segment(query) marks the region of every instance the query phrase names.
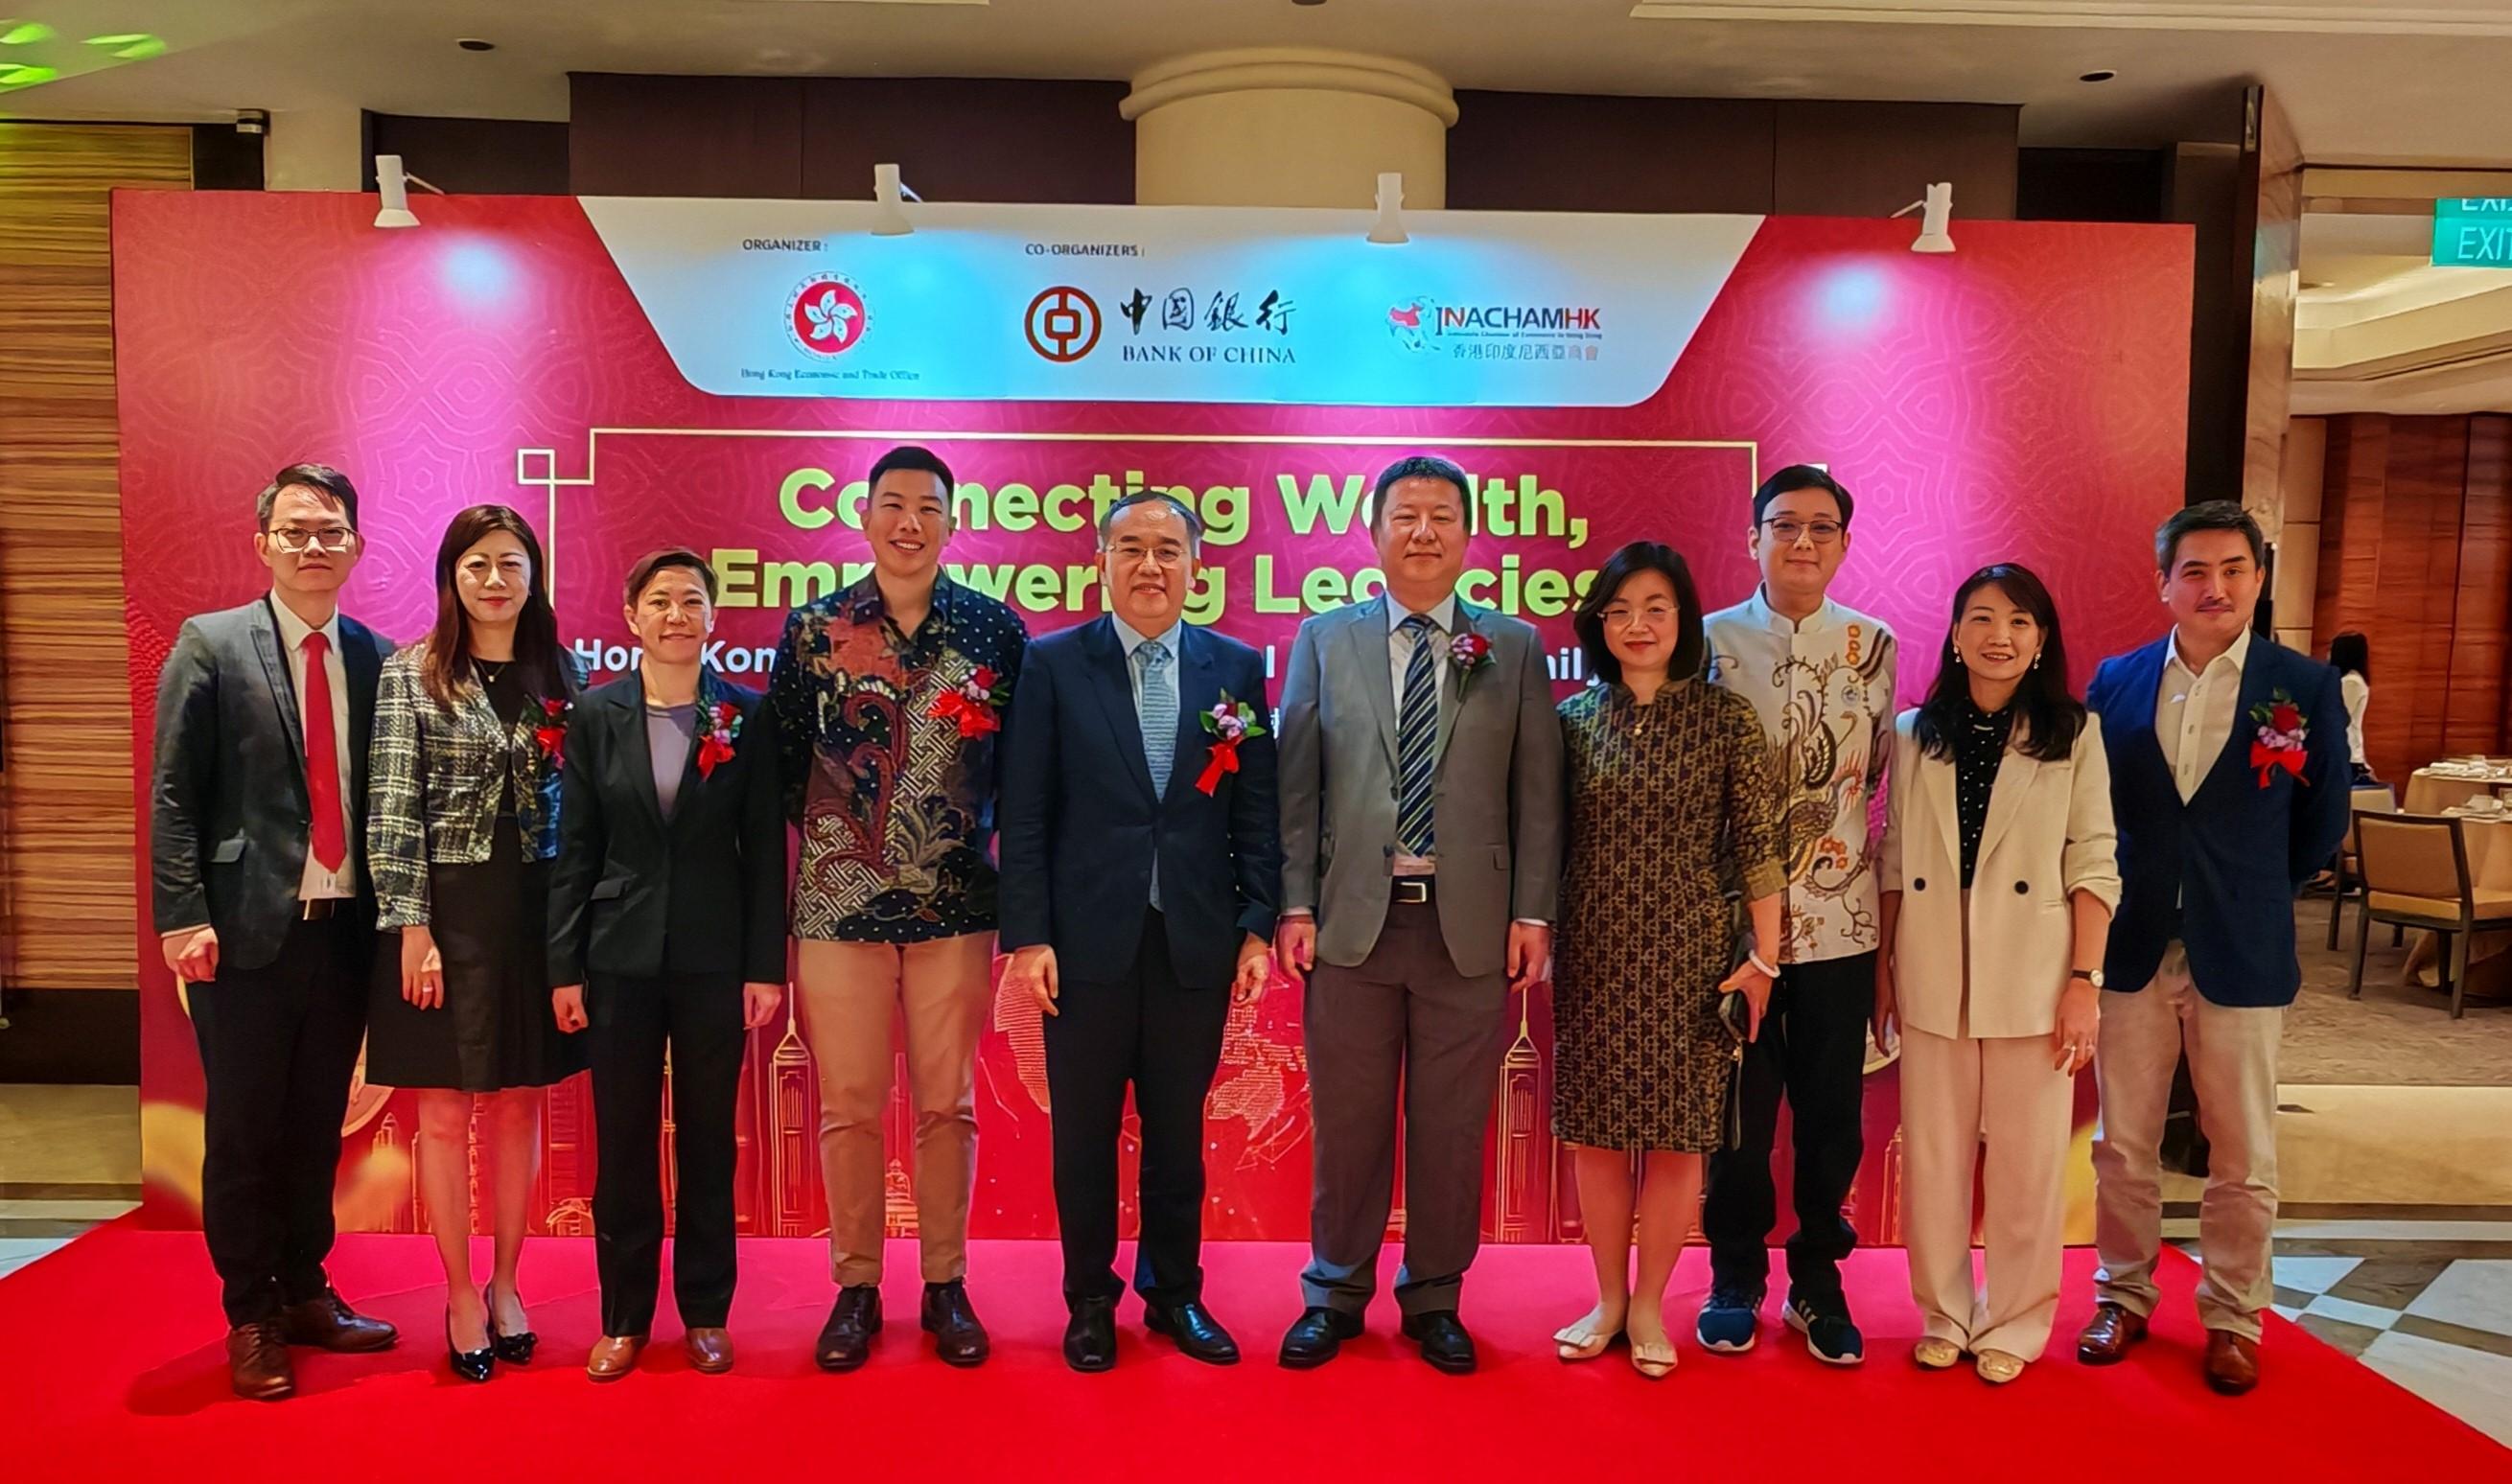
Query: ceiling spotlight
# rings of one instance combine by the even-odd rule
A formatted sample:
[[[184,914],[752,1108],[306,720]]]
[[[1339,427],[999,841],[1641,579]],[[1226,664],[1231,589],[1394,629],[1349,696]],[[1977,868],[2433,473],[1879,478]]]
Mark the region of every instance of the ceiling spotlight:
[[[1911,245],[1911,252],[1925,254],[1950,254],[1957,251],[1947,231],[1950,215],[1951,182],[1937,182],[1927,186],[1923,200],[1911,203],[1892,215],[1897,218],[1916,211],[1922,213],[1920,233]]]
[[[2080,73],[2079,82],[2093,84],[2106,82],[2114,79],[2118,75],[2115,69],[2102,68]]]
[[[381,228],[404,228],[420,226],[420,219],[409,209],[408,186],[413,184],[441,195],[442,191],[425,180],[405,172],[402,157],[396,153],[375,156],[375,176],[381,202],[373,225]]]
[[[496,48],[493,42],[482,38],[470,37],[457,39],[456,44],[458,48],[468,52],[483,53],[492,51]]]
[[[1400,206],[1403,194],[1401,173],[1378,173],[1376,179],[1376,218],[1366,237],[1367,242],[1377,245],[1400,245],[1410,241],[1400,218]]]
[[[905,187],[901,179],[900,167],[895,164],[877,164],[875,170],[875,196],[877,208],[871,233],[877,236],[901,236],[911,234],[915,229],[903,210],[902,199],[922,201],[912,189]]]

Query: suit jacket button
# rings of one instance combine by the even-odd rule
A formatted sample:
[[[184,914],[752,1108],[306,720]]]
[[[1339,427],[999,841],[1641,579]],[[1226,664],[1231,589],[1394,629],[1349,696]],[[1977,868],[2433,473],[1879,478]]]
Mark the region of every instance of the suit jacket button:
[[[1912,885],[1914,890],[1923,891],[1928,888],[1925,879],[1921,878],[1919,879],[1914,879]]]
[[[2028,883],[2020,879],[2015,884],[2015,891],[2020,895],[2028,894]]]

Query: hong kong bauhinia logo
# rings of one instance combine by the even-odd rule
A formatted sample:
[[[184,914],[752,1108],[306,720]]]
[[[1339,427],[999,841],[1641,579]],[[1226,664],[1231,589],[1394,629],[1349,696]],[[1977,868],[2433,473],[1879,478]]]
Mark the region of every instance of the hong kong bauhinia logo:
[[[819,273],[799,286],[788,305],[788,330],[798,347],[820,356],[834,356],[852,348],[863,336],[869,325],[866,304],[858,289],[850,281],[836,275]]]

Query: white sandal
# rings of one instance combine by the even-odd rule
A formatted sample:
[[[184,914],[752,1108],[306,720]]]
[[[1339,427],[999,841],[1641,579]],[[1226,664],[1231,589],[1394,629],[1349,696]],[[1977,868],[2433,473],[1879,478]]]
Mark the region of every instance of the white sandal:
[[[1632,1364],[1639,1374],[1652,1381],[1664,1380],[1676,1369],[1678,1357],[1675,1347],[1671,1342],[1659,1346],[1633,1341],[1630,1347]]]
[[[1565,1326],[1552,1337],[1556,1346],[1557,1358],[1564,1363],[1579,1363],[1592,1361],[1600,1357],[1625,1336],[1620,1328],[1590,1336],[1586,1342],[1574,1342],[1569,1338],[1576,1326]]]

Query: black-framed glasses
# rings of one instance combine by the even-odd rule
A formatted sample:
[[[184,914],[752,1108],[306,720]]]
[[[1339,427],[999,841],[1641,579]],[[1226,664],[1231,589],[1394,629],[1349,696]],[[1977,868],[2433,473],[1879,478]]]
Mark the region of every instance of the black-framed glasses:
[[[1816,546],[1828,546],[1838,543],[1845,531],[1845,527],[1838,523],[1827,521],[1802,522],[1786,518],[1775,518],[1762,522],[1764,527],[1776,540],[1785,545],[1795,545],[1800,538],[1810,538]]]
[[[347,552],[357,541],[357,532],[349,527],[311,528],[292,527],[277,527],[264,531],[267,538],[283,553],[296,555],[308,552]]]

